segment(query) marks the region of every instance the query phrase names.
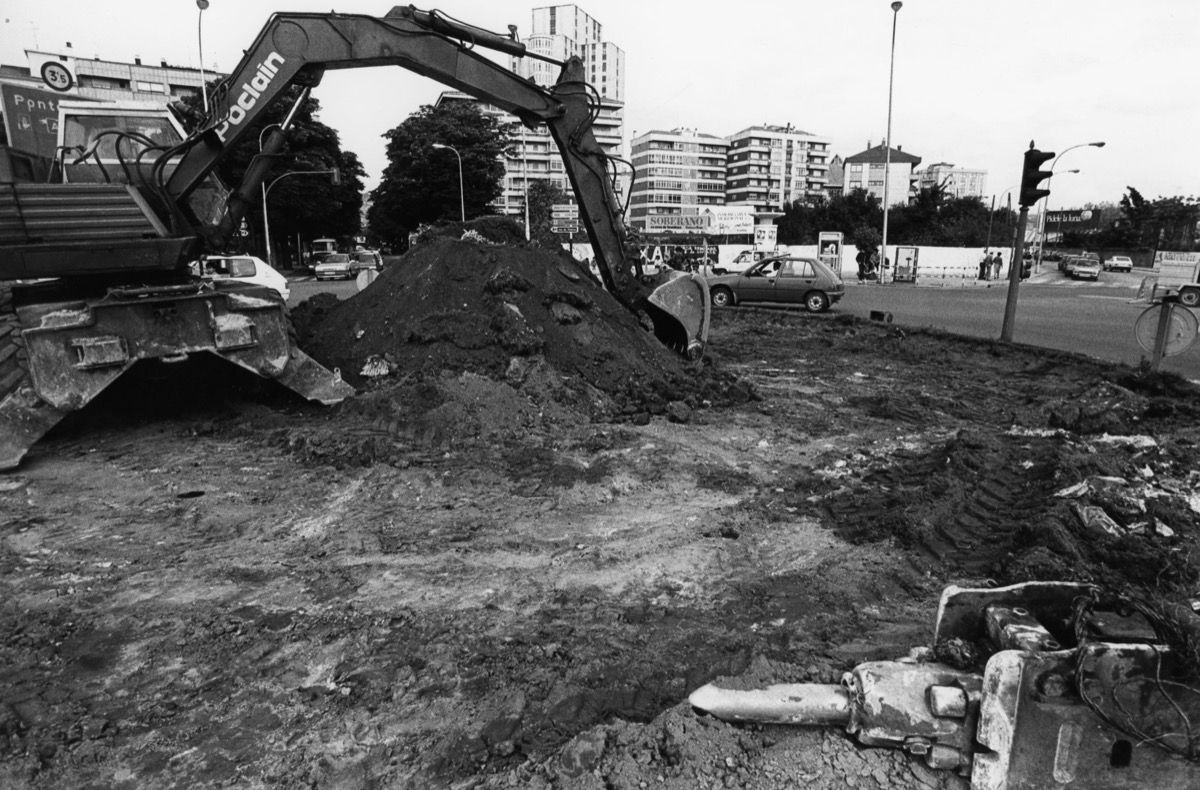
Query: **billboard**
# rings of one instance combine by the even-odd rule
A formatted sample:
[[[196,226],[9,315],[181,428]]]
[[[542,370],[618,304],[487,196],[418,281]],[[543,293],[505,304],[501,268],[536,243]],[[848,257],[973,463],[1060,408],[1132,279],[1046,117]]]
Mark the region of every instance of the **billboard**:
[[[706,208],[702,214],[708,218],[709,224],[705,231],[712,235],[751,235],[754,231],[753,206],[721,206]]]
[[[705,232],[708,224],[707,217],[702,215],[648,215],[647,220],[647,231],[670,231],[690,233]]]
[[[1046,211],[1045,233],[1084,232],[1100,230],[1101,212],[1088,209]]]
[[[754,223],[753,206],[717,206],[705,208],[697,213],[695,208],[690,209],[693,213],[657,215],[653,214],[646,216],[645,231],[652,232],[695,233],[715,236],[724,235],[749,235],[754,233]]]
[[[23,152],[54,159],[58,138],[58,104],[60,95],[54,92],[8,83],[0,83],[0,103],[5,129],[10,146]]]

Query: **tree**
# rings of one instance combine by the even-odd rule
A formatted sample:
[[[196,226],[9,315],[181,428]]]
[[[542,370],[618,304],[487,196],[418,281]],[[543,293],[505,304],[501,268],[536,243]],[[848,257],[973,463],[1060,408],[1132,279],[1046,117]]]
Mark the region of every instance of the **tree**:
[[[821,231],[839,231],[850,237],[858,227],[882,225],[882,208],[878,199],[865,190],[856,189],[844,195],[836,195],[828,199],[819,199],[811,203],[794,202],[785,207],[784,216],[779,219],[779,243],[784,244],[816,244]]]
[[[540,246],[557,249],[561,247],[562,238],[552,232],[552,205],[566,203],[568,199],[566,192],[550,181],[541,179],[530,182],[528,189],[530,227],[530,238]]]
[[[983,246],[990,241],[1011,239],[1015,224],[1013,212],[1001,209],[993,213],[980,198],[972,196],[959,198],[948,196],[943,184],[920,190],[906,205],[893,206],[889,211],[889,247],[896,243],[947,246]],[[858,189],[810,204],[790,204],[778,222],[780,242],[786,244],[816,244],[821,231],[840,231],[850,240],[863,236],[862,229],[882,227],[883,210],[880,201],[865,190]]]
[[[501,194],[504,169],[501,158],[509,140],[505,129],[494,116],[484,115],[474,102],[449,102],[436,107],[425,105],[386,134],[388,164],[378,187],[372,191],[368,220],[372,234],[397,248],[405,248],[408,235],[420,225],[447,218],[458,219],[460,207],[459,161],[454,151],[433,149],[433,143],[452,146],[461,157],[462,177],[462,196],[467,219],[489,213],[488,206]]]
[[[306,240],[323,236],[341,238],[353,236],[360,230],[364,170],[356,154],[342,150],[338,133],[315,118],[321,107],[316,99],[309,97],[299,107],[285,136],[285,145],[263,183],[269,185],[283,173],[339,169],[341,184],[334,186],[329,175],[293,175],[281,180],[270,189],[268,203],[273,250],[278,260],[290,256],[279,251],[290,250],[292,260],[299,260],[295,242],[297,235]],[[240,184],[251,161],[259,152],[260,135],[266,127],[282,122],[300,94],[300,89],[292,86],[281,100],[266,108],[218,163],[216,169],[218,177],[231,188]],[[204,120],[199,97],[188,97],[176,109],[186,130],[195,131]],[[248,247],[265,252],[261,206],[248,211],[246,219],[252,230],[254,242]]]
[[[1167,249],[1177,251],[1190,251],[1196,249],[1198,226],[1200,222],[1200,204],[1196,197],[1161,197],[1149,202],[1136,188],[1129,186],[1127,194],[1122,196],[1119,205],[1122,217],[1114,223],[1113,231],[1104,234],[1104,242],[1109,246],[1148,249]]]

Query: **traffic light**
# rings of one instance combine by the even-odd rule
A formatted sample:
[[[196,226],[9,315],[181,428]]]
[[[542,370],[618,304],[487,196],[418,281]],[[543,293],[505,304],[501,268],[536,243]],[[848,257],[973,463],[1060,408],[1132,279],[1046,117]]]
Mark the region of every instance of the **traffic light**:
[[[1040,166],[1047,161],[1055,157],[1055,152],[1043,152],[1032,147],[1024,153],[1024,163],[1019,200],[1019,204],[1023,207],[1029,207],[1037,203],[1040,199],[1049,195],[1050,190],[1038,188],[1039,183],[1052,175],[1052,171],[1040,170]]]

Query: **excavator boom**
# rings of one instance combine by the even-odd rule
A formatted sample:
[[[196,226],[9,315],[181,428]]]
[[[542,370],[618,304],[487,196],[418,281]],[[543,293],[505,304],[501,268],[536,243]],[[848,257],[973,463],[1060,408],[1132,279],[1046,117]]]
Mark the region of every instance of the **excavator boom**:
[[[217,90],[207,128],[185,147],[165,186],[175,202],[182,203],[216,165],[225,151],[244,135],[261,112],[291,85],[316,86],[326,70],[393,65],[418,73],[514,114],[530,128],[545,124],[560,151],[605,287],[630,310],[650,316],[657,336],[670,347],[690,357],[699,356],[707,339],[709,312],[707,287],[701,277],[674,274],[654,283],[641,275],[640,256],[632,245],[612,183],[609,157],[595,137],[591,126],[598,109],[598,98],[586,81],[582,62],[576,57],[565,62],[556,84],[547,90],[475,52],[476,46],[524,56],[524,46],[512,39],[409,6],[398,6],[382,17],[348,14],[290,13],[273,15],[227,80]],[[230,202],[216,235],[222,236],[238,225],[261,176],[253,172]]]

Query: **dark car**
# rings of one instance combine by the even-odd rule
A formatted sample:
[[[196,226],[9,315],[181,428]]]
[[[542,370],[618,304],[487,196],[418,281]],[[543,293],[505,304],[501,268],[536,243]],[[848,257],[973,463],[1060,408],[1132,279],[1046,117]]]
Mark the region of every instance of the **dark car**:
[[[841,299],[846,291],[841,277],[829,267],[816,259],[787,256],[780,256],[763,259],[742,273],[707,277],[713,306],[723,307],[746,303],[769,303],[802,304],[810,312],[822,312]]]
[[[379,252],[370,250],[358,250],[350,254],[352,267],[355,272],[366,270],[380,271],[382,268],[382,257]]]

